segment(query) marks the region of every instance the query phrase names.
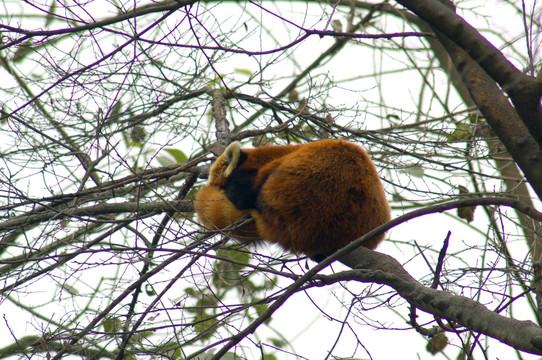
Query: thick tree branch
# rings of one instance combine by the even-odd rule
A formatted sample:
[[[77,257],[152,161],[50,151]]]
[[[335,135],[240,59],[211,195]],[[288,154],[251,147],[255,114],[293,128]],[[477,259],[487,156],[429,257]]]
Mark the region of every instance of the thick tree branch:
[[[478,124],[475,136],[485,139],[490,150],[490,154],[497,167],[498,171],[506,185],[509,194],[528,205],[533,206],[531,195],[520,171],[513,158],[489,127]],[[469,107],[479,107],[470,94],[467,85],[474,86],[473,82],[466,84],[452,62],[450,55],[441,41],[437,38],[427,37],[428,41],[443,70],[447,72],[452,83],[464,102]],[[540,230],[540,222],[534,222],[524,214],[518,213],[519,220],[534,259],[539,259],[542,248],[542,240],[538,234]],[[425,32],[435,31],[428,24],[409,12],[400,14]],[[505,116],[508,111],[497,111],[492,114],[497,118],[491,118],[486,121],[496,127],[500,124],[506,124],[513,121]],[[479,85],[483,86],[482,90],[471,89],[475,92],[496,88],[485,72],[480,69],[486,80],[479,78]],[[524,128],[520,118],[516,115],[514,123]],[[461,61],[473,61],[470,57],[464,56]],[[507,110],[511,106],[507,101],[504,105]],[[448,48],[451,41],[447,41]],[[477,72],[470,75],[481,74]],[[486,112],[486,117],[490,114]],[[488,104],[492,106],[497,104]]]
[[[328,277],[329,281],[335,282],[347,279],[384,284],[388,285],[395,289],[399,294],[413,305],[438,317],[447,319],[471,330],[488,335],[512,346],[517,349],[536,354],[542,354],[542,329],[530,321],[521,321],[502,316],[487,309],[479,303],[464,297],[424,287],[409,275],[396,260],[389,256],[360,247],[364,243],[373,237],[403,222],[429,213],[440,212],[454,208],[466,206],[466,202],[475,199],[465,199],[431,206],[402,215],[375,229],[356,241],[341,249],[318,265],[322,267],[334,259],[338,259],[344,264],[352,268],[360,268],[364,271],[356,271],[337,274],[340,278]],[[510,206],[523,213],[529,213],[538,221],[542,220],[542,214],[514,199],[502,198],[480,198],[475,201],[481,205],[488,205],[492,204]]]
[[[122,213],[136,213],[138,217],[144,216],[148,216],[153,214],[171,211],[184,212],[188,212],[193,211],[192,201],[188,200],[165,201],[161,200],[159,201],[149,202],[131,201],[120,203],[107,203],[92,205],[84,207],[74,206],[61,209],[56,209],[43,211],[37,214],[29,215],[22,215],[10,220],[0,223],[0,232],[7,231],[21,227],[32,226],[36,224],[66,217],[70,218],[75,217],[98,217],[98,221],[100,221],[99,217],[112,214],[116,215]],[[104,218],[102,222],[110,222],[110,218]]]
[[[524,74],[520,71],[496,48],[489,42],[476,30],[450,8],[437,0],[396,0],[401,4],[413,12],[436,29],[444,34],[466,52],[509,95],[525,125],[540,147],[542,143],[542,109],[540,105],[540,99],[542,92],[542,82],[537,79]]]
[[[467,55],[463,50],[441,33],[436,32],[450,56],[456,68],[460,74],[472,97],[487,121],[518,164],[538,196],[542,200],[542,150],[532,133],[524,124],[516,111],[510,104],[502,92],[482,68]]]
[[[320,276],[324,284],[347,280],[376,283],[390,286],[412,305],[435,316],[477,332],[485,334],[507,344],[516,349],[535,354],[542,354],[542,329],[530,321],[522,321],[503,316],[495,312],[489,310],[479,303],[466,297],[426,287],[410,276],[396,260],[389,256],[361,247],[341,258],[341,262],[357,269],[342,272],[329,276]]]
[[[519,171],[513,158],[503,145],[502,138],[515,149],[516,145],[512,137],[517,136],[530,139],[532,146],[523,151],[516,149],[515,159],[522,159],[525,166],[529,172],[527,176],[531,183],[539,183],[540,179],[535,177],[532,173],[536,174],[542,166],[539,161],[532,162],[528,159],[536,158],[538,148],[534,146],[533,139],[519,117],[502,92],[484,70],[453,42],[437,30],[438,38],[427,38],[435,55],[438,59],[442,68],[448,73],[454,86],[467,106],[476,106],[482,111],[487,121],[499,138],[495,138],[494,134],[489,134],[486,128],[480,125],[476,134],[486,139],[493,158],[510,194],[516,196],[521,201],[533,207],[533,205],[526,182],[521,180],[523,176]],[[534,260],[540,259],[542,248],[541,239],[538,235],[540,228],[540,222],[534,222],[525,214],[517,213]],[[403,13],[402,16],[425,32],[436,31],[426,23],[410,13]]]
[[[213,151],[217,156],[223,153],[226,148],[231,142],[231,137],[228,120],[226,116],[226,104],[224,96],[221,89],[216,89],[211,92],[212,98],[212,106],[213,116],[215,123],[217,141],[213,150]]]

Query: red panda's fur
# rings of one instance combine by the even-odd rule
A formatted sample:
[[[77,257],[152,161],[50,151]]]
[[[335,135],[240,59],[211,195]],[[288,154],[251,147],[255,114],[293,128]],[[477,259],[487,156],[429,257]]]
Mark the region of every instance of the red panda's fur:
[[[365,151],[356,145],[342,140],[323,140],[301,145],[268,146],[252,149],[241,149],[239,143],[232,143],[211,167],[209,183],[200,190],[196,196],[195,207],[201,222],[209,228],[223,229],[240,219],[244,214],[250,214],[255,222],[235,230],[232,236],[247,241],[262,239],[275,243],[294,253],[301,253],[311,257],[330,253],[344,246],[390,219],[390,211],[380,179],[372,161]],[[385,235],[380,235],[364,245],[373,250],[382,240]]]

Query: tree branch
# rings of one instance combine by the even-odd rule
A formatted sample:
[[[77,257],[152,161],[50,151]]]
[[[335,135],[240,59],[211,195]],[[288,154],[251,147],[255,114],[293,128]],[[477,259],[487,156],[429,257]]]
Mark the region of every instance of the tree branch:
[[[542,109],[540,105],[540,97],[542,93],[542,82],[535,78],[524,74],[519,70],[496,48],[477,31],[449,7],[436,0],[396,0],[401,4],[416,14],[430,25],[444,34],[466,52],[509,95],[525,125],[540,147],[542,143]]]
[[[461,325],[471,330],[485,334],[507,344],[516,349],[535,354],[542,354],[542,329],[530,321],[522,321],[506,317],[489,310],[479,303],[466,297],[426,287],[410,276],[393,257],[361,247],[339,259],[348,267],[353,267],[357,269],[342,272],[328,276],[320,276],[322,283],[326,284],[348,280],[376,283],[390,286],[412,305],[435,316]]]
[[[184,212],[188,212],[193,211],[192,200],[184,200],[168,201],[160,200],[151,202],[129,201],[121,203],[107,203],[92,205],[85,207],[79,207],[77,204],[72,207],[68,207],[61,209],[55,209],[43,211],[34,215],[25,214],[9,220],[0,223],[0,232],[2,232],[21,227],[31,226],[40,223],[65,217],[85,217],[87,216],[94,217],[112,214],[129,213],[137,213],[139,216],[171,211]],[[110,220],[104,218],[103,222],[109,222]]]

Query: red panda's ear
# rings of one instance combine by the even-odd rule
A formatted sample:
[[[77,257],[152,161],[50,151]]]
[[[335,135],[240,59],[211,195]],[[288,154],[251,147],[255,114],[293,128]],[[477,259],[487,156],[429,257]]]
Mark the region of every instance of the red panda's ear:
[[[225,184],[226,180],[232,173],[236,169],[238,165],[241,153],[241,143],[236,141],[230,144],[226,149],[222,155],[218,157],[211,167],[210,172],[209,181],[210,183],[218,186],[222,186]]]
[[[222,156],[224,157],[224,161],[226,165],[226,169],[224,171],[224,177],[229,177],[233,171],[237,168],[240,157],[241,147],[241,142],[235,141],[229,145],[225,150]]]

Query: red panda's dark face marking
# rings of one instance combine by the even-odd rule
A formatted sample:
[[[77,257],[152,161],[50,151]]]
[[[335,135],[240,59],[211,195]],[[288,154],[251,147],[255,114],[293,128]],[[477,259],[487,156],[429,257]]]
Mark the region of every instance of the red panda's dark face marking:
[[[242,210],[255,209],[259,191],[254,184],[258,172],[257,169],[235,169],[226,181],[224,188],[226,196],[238,209]]]

